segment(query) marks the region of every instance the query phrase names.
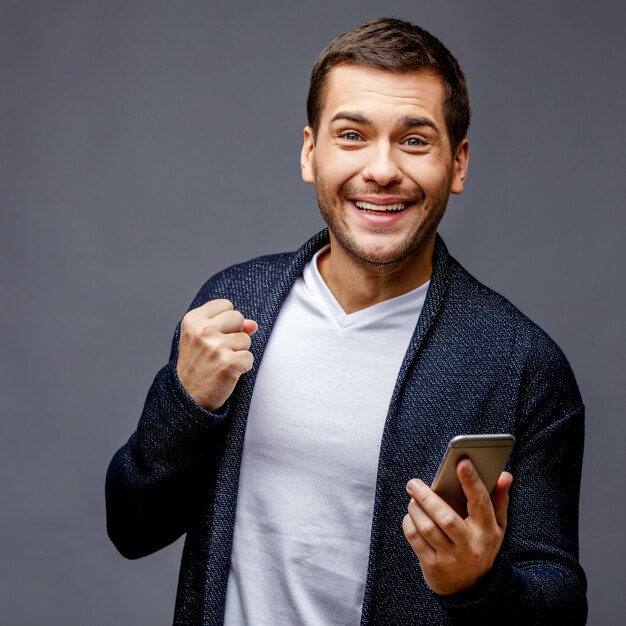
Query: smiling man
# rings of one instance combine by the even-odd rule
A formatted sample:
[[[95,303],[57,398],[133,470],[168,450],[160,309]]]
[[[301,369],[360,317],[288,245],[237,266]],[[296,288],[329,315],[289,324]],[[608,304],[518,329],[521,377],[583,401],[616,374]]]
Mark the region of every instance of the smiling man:
[[[312,71],[301,161],[303,180],[316,186],[320,211],[328,227],[295,252],[260,258],[225,270],[205,283],[176,331],[169,363],[156,375],[135,433],[113,458],[107,477],[107,530],[118,549],[129,559],[147,555],[186,534],[175,614],[175,624],[341,625],[374,624],[584,624],[586,617],[585,578],[578,561],[577,514],[583,438],[583,406],[568,362],[551,340],[507,301],[475,280],[452,258],[436,232],[451,193],[461,193],[467,176],[469,105],[464,77],[455,59],[436,38],[417,26],[393,18],[365,23],[337,37],[321,54]],[[508,467],[489,494],[470,461],[461,461],[456,470],[467,499],[467,515],[460,516],[428,487],[450,438],[457,434],[514,433],[517,442]]]

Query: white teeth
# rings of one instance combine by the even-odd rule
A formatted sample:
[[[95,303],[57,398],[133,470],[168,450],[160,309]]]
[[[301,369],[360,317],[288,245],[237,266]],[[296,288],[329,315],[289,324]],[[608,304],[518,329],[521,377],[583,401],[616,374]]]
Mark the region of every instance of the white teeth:
[[[366,202],[362,201],[356,201],[355,206],[360,209],[384,212],[387,211],[399,211],[404,210],[406,204],[402,203],[398,203],[385,205],[379,205]]]

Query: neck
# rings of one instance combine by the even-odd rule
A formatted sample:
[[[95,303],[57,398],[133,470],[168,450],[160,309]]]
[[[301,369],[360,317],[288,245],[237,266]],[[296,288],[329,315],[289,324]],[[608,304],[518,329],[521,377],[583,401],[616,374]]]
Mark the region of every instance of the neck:
[[[396,263],[381,265],[369,263],[356,259],[347,253],[339,246],[331,235],[330,249],[318,257],[318,270],[334,297],[348,315],[378,303],[404,294],[420,286],[430,279],[432,272],[432,262],[435,240],[434,236],[414,255]]]

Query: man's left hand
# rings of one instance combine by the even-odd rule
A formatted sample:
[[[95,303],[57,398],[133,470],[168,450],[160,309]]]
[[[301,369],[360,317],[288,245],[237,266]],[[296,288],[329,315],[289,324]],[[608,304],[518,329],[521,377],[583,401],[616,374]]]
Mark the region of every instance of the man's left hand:
[[[457,473],[467,499],[467,516],[464,520],[420,479],[412,479],[405,488],[411,497],[407,514],[403,520],[403,529],[405,536],[419,560],[425,580],[434,592],[441,595],[453,594],[473,586],[491,569],[503,540],[507,521],[508,492],[513,476],[507,472],[502,472],[491,497],[470,460],[464,459],[457,465]]]

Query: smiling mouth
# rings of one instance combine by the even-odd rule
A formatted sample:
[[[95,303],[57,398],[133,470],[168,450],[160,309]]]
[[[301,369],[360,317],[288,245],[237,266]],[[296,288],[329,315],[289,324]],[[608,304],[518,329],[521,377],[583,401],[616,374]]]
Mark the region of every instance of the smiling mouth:
[[[355,201],[354,203],[357,208],[362,211],[369,211],[381,213],[382,212],[398,213],[406,209],[408,203],[404,203],[382,204],[380,205],[362,201]]]

